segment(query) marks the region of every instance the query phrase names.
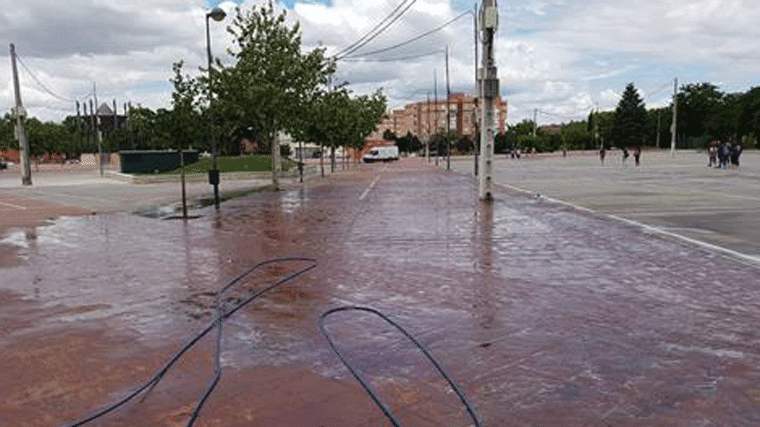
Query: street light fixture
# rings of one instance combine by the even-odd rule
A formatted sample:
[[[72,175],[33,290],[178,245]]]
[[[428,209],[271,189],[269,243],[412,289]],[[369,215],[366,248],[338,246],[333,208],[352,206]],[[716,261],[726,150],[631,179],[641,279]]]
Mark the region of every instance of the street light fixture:
[[[215,208],[219,210],[219,172],[217,164],[217,145],[215,129],[214,111],[212,107],[213,97],[211,69],[212,65],[211,45],[210,34],[209,17],[218,22],[225,18],[226,14],[223,9],[216,7],[206,14],[206,30],[207,52],[209,85],[208,90],[209,108],[211,123],[212,155],[212,170],[209,171],[209,182],[214,188],[214,194]]]

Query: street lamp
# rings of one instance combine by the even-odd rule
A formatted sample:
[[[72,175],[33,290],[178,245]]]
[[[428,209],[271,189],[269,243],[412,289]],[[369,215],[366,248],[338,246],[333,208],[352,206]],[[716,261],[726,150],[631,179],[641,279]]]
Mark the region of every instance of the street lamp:
[[[209,182],[214,188],[215,209],[219,210],[219,171],[217,165],[217,144],[215,132],[215,128],[214,111],[212,107],[213,97],[211,69],[212,63],[209,17],[218,22],[222,20],[226,17],[226,13],[220,7],[215,7],[206,14],[206,31],[207,51],[209,82],[208,92],[209,108],[211,123],[212,155],[213,162],[212,168],[209,172]]]

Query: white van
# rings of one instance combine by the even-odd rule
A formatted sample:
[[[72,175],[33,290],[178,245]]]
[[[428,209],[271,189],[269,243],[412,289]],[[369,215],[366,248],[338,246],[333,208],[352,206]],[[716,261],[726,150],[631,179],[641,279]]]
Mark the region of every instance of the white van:
[[[398,147],[394,145],[395,146],[380,146],[372,148],[370,151],[363,156],[363,162],[368,163],[379,161],[387,162],[399,159],[399,152]]]

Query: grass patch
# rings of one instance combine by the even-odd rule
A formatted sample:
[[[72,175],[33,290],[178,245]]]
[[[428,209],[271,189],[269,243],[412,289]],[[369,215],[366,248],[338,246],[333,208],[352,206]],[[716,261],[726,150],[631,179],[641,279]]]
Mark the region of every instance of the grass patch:
[[[270,155],[249,155],[245,156],[221,156],[217,158],[217,165],[221,173],[230,172],[266,172],[272,170],[272,160]],[[213,160],[210,158],[201,158],[198,162],[185,165],[185,174],[200,173],[207,173],[212,167]],[[296,166],[296,163],[288,159],[282,159],[282,170],[287,171]],[[174,170],[161,173],[164,174],[180,174],[180,167]]]
[[[258,193],[274,191],[274,185],[268,185],[261,187],[224,192],[220,194],[220,203],[225,201]],[[197,203],[200,207],[204,207],[212,205],[215,203],[214,196],[210,195],[197,199]]]

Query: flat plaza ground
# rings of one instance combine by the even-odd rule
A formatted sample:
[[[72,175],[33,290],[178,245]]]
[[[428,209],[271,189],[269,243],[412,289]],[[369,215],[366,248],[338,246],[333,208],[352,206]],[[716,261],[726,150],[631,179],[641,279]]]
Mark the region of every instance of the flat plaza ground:
[[[734,193],[752,197],[742,182],[752,180],[751,154],[739,171],[716,171],[676,158],[683,166],[645,154],[642,168],[624,167],[612,155],[604,167],[593,157],[499,160],[500,181],[492,204],[480,203],[466,160],[454,162],[461,172],[447,172],[418,159],[369,165],[287,186],[283,191],[259,193],[195,211],[200,217],[187,222],[114,212],[49,220],[46,225],[8,228],[0,241],[0,391],[0,426],[65,426],[122,397],[152,376],[181,345],[210,322],[215,292],[229,280],[260,261],[285,256],[313,257],[318,267],[246,306],[225,322],[221,356],[223,378],[201,414],[196,426],[349,427],[390,425],[329,349],[317,326],[321,314],[331,308],[354,304],[378,309],[412,332],[456,379],[488,427],[559,426],[760,426],[760,270],[757,264],[719,249],[654,232],[599,212],[575,208],[566,203],[592,200],[617,215],[651,212],[633,205],[652,198],[637,183],[674,175],[673,182],[704,180],[697,190],[719,183],[734,183]],[[403,336],[373,316],[345,312],[330,318],[327,327],[340,348],[370,382],[406,427],[472,426],[454,394]],[[207,336],[144,399],[134,401],[90,425],[107,426],[182,426],[212,376],[215,338]],[[233,303],[304,265],[282,261],[251,276],[224,301]],[[679,211],[688,210],[689,193],[707,209],[713,201],[731,200],[671,183]],[[582,187],[626,189],[611,195]],[[671,210],[667,197],[652,212]]]
[[[601,213],[632,220],[661,230],[706,242],[760,258],[760,151],[745,151],[741,158],[740,168],[725,170],[707,167],[708,159],[704,152],[679,150],[673,157],[668,150],[643,152],[641,166],[635,167],[632,156],[624,165],[620,151],[609,151],[602,165],[596,152],[570,152],[566,158],[556,154],[530,158],[512,159],[500,154],[495,164],[495,179],[499,184],[563,201]],[[459,173],[472,174],[473,166],[471,158],[455,158],[451,166]]]

